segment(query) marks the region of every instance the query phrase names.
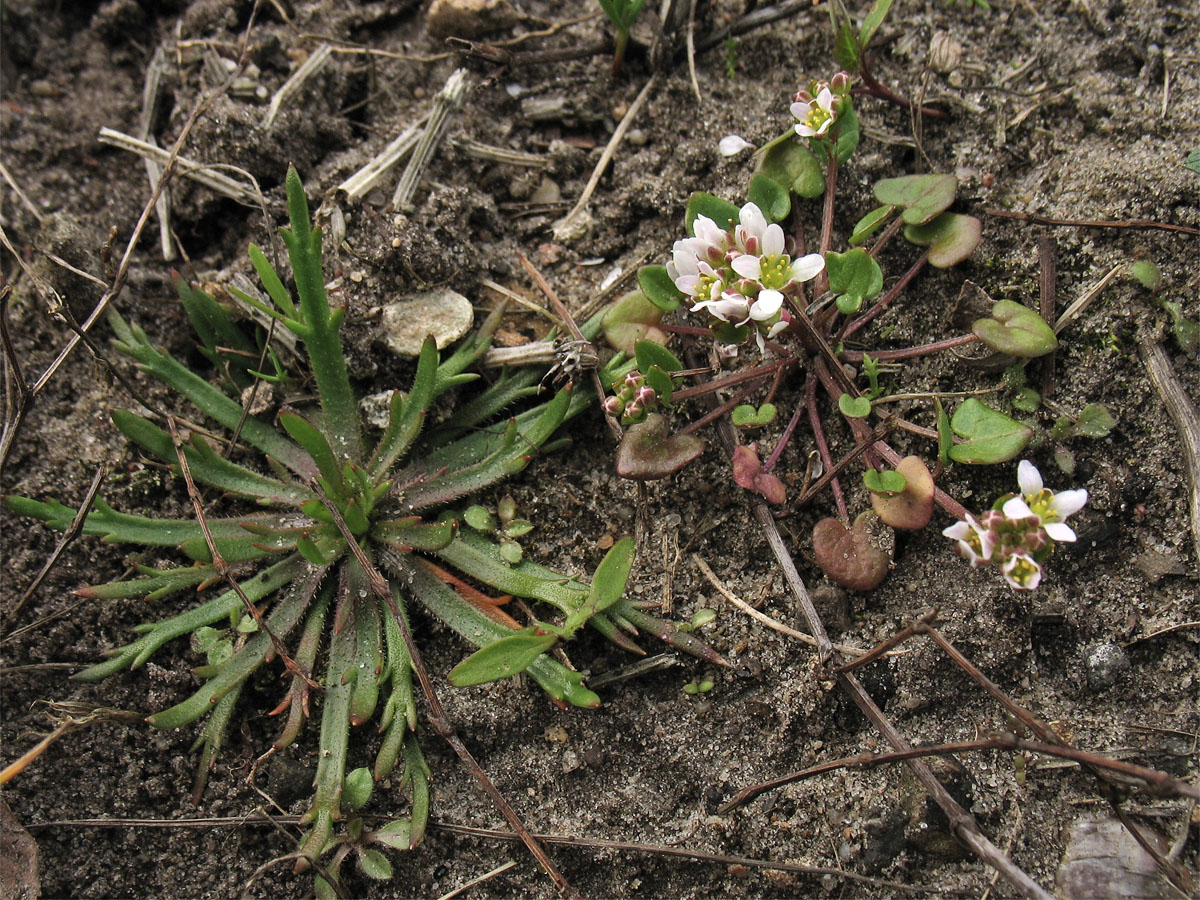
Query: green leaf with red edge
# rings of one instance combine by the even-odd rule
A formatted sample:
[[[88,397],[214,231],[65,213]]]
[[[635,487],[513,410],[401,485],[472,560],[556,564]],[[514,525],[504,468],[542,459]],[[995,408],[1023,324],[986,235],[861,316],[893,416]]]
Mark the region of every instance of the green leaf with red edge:
[[[995,351],[1022,358],[1035,358],[1051,353],[1057,348],[1058,342],[1054,331],[1038,312],[1014,301],[1000,300],[993,304],[991,318],[975,320],[971,331],[982,341]]]
[[[902,218],[905,223],[911,225],[925,225],[948,209],[954,201],[958,184],[955,176],[948,174],[926,174],[904,176],[880,180],[874,187],[875,198],[882,204],[903,208]]]
[[[704,453],[706,446],[705,440],[692,435],[669,435],[666,420],[661,414],[651,413],[646,420],[627,429],[617,450],[616,457],[616,470],[619,477],[645,481],[661,479],[681,469]]]
[[[904,230],[905,238],[915,245],[929,247],[928,263],[937,268],[948,268],[969,258],[981,240],[982,223],[975,217],[946,212],[941,214],[925,225],[907,225]]]

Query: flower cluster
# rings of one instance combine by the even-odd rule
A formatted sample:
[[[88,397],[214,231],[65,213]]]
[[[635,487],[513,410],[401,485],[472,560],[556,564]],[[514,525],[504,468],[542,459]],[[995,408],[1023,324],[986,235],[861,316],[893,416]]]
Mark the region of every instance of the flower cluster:
[[[830,82],[820,81],[812,81],[807,92],[802,90],[793,95],[793,102],[790,107],[793,117],[798,120],[794,130],[799,136],[807,138],[823,138],[836,121],[841,110],[847,102],[850,86],[850,76],[844,72],[838,72]]]
[[[1087,500],[1087,490],[1070,490],[1056,493],[1044,487],[1041,475],[1033,464],[1026,460],[1017,467],[1020,494],[1003,496],[991,510],[978,519],[971,515],[944,530],[945,536],[957,541],[957,551],[974,566],[996,565],[1012,588],[1031,591],[1040,584],[1042,573],[1041,564],[1052,550],[1055,542],[1074,542],[1076,534],[1064,520],[1082,508]]]
[[[720,321],[738,327],[752,324],[760,350],[765,349],[765,339],[775,337],[789,326],[791,318],[784,306],[785,295],[799,283],[812,279],[824,269],[824,258],[819,254],[810,254],[794,260],[787,254],[783,229],[776,223],[769,224],[757,204],[748,203],[740,209],[738,223],[727,231],[705,215],[697,216],[693,226],[694,236],[676,241],[667,270],[678,289],[692,299],[691,312],[706,311]]]
[[[611,383],[615,395],[606,397],[603,405],[606,412],[615,418],[620,417],[621,425],[629,425],[644,421],[647,415],[659,405],[660,397],[653,387],[647,384],[644,376],[635,369],[627,374],[624,379]]]

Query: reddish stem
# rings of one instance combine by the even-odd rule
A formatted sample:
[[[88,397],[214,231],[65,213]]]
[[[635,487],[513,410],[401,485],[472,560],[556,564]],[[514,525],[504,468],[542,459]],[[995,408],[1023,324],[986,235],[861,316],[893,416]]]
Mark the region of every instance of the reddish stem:
[[[796,428],[805,407],[805,403],[798,403],[792,417],[771,453],[762,467],[762,471],[765,475],[772,470],[778,461],[783,451],[789,442]],[[807,386],[807,382],[811,377],[805,381]]]
[[[894,350],[885,350],[870,354],[875,361],[893,361],[918,357],[977,342],[979,338],[973,334],[967,334],[919,346]],[[848,350],[843,350],[840,357],[844,361],[854,363],[861,362],[866,351]]]
[[[823,464],[826,469],[833,469],[833,461],[828,446],[816,403],[816,396],[817,380],[810,378],[807,383],[805,403],[814,437]],[[841,519],[848,521],[849,517],[846,501],[838,478],[833,478],[830,483]]]
[[[912,102],[900,95],[876,79],[867,66],[865,60],[858,71],[866,93],[896,104],[907,110],[917,112],[924,117],[939,119],[946,119],[950,116],[943,111],[926,107],[918,107]]]

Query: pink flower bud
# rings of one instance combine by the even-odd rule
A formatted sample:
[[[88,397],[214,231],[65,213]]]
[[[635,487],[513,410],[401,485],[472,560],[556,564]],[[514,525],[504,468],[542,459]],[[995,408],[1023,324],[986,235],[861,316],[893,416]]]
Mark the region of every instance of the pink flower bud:
[[[603,405],[606,413],[611,416],[616,417],[621,415],[625,408],[625,404],[620,399],[615,396],[610,396],[605,398]]]
[[[658,396],[655,390],[648,386],[643,386],[635,392],[632,402],[646,408],[650,407],[657,402]]]

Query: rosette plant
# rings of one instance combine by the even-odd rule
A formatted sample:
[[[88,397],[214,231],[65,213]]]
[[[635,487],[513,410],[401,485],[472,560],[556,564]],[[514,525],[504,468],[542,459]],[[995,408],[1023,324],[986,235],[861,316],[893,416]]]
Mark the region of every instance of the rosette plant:
[[[234,436],[241,462],[228,458],[198,433],[185,441],[173,416],[161,422],[120,410],[112,420],[130,440],[183,475],[198,512],[197,519],[163,519],[124,514],[97,500],[82,529],[106,542],[178,549],[191,563],[167,568],[138,567],[137,577],[80,591],[97,599],[164,598],[190,590],[217,589],[212,599],[168,619],[139,626],[141,636],[75,677],[90,682],[142,665],[167,642],[186,635],[208,662],[194,671],[203,683],[189,698],[148,718],[153,726],[174,730],[204,718],[196,798],[221,747],[246,679],[264,664],[277,659],[291,680],[273,714],[286,714],[275,749],[294,743],[306,719],[319,713],[319,746],[312,802],[305,814],[300,869],[333,849],[322,874],[334,877],[348,850],[357,850],[361,869],[373,877],[390,877],[390,863],[369,844],[408,848],[422,840],[429,812],[429,773],[416,738],[415,661],[407,609],[415,600],[479,651],[449,673],[453,685],[478,684],[526,671],[559,705],[597,706],[600,701],[577,674],[546,654],[586,624],[628,650],[641,652],[626,633],[642,629],[711,660],[720,659],[695,638],[677,631],[622,598],[634,554],[630,539],[615,544],[590,585],[512,554],[486,532],[461,527],[452,506],[524,469],[563,423],[589,403],[568,384],[550,400],[491,426],[500,410],[537,391],[537,371],[506,374],[435,428],[426,427],[430,406],[452,388],[478,377],[464,372],[487,348],[499,315],[443,361],[431,337],[422,348],[410,392],[393,391],[385,429],[376,440],[363,425],[338,333],[346,311],[328,303],[322,273],[319,229],[312,229],[303,186],[294,168],[286,180],[290,227],[282,229],[299,302],[257,247],[249,255],[271,302],[237,295],[299,338],[318,402],[282,410],[276,425],[247,413],[238,398],[252,384],[268,355],[213,298],[179,281],[179,294],[220,380],[215,385],[151,344],[142,329],[111,313],[116,347]],[[356,817],[338,837],[333,824],[364,805],[373,784],[399,766],[412,798],[410,816],[370,833]],[[77,513],[61,503],[10,496],[8,506],[58,529],[67,529]],[[373,766],[347,771],[352,730],[374,720],[381,734]],[[522,626],[500,607],[513,595],[554,608],[558,619]],[[242,513],[202,515],[199,491],[213,489]],[[618,359],[608,378],[622,377]],[[333,890],[323,878],[317,892]]]

